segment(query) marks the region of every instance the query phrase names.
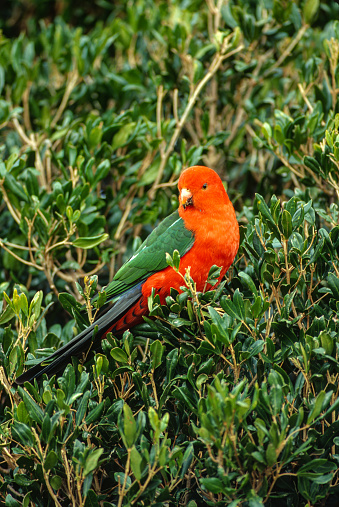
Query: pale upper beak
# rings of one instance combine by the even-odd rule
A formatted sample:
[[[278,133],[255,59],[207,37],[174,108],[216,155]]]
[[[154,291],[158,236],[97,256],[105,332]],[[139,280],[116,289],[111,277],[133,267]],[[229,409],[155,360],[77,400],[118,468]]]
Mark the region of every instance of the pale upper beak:
[[[188,199],[192,198],[192,193],[186,188],[182,188],[180,194],[180,201],[182,205],[185,205],[188,200]]]

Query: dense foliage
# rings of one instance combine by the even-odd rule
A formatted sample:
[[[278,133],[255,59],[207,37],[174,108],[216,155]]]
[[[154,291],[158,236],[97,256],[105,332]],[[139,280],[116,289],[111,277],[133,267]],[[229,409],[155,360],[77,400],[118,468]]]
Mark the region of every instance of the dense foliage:
[[[112,2],[14,0],[4,3],[0,41],[0,290],[0,387],[1,503],[10,506],[88,506],[166,505],[297,506],[334,505],[339,495],[338,461],[339,429],[338,375],[339,247],[339,125],[338,92],[339,6],[332,1],[211,0]],[[162,308],[156,298],[149,302],[152,319],[120,337],[109,336],[87,362],[75,358],[62,375],[18,388],[13,381],[26,367],[72,338],[96,314],[89,302],[92,294],[109,282],[117,268],[136,250],[155,224],[177,207],[176,181],[183,168],[199,163],[215,168],[226,183],[241,225],[241,245],[234,265],[216,292],[197,293],[189,276],[183,283],[183,293],[173,293]],[[180,259],[171,251],[173,270]]]

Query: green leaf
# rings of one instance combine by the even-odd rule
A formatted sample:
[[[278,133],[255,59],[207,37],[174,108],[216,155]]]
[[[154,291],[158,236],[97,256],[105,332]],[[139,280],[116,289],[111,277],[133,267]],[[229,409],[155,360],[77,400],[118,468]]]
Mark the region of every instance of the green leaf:
[[[200,479],[200,482],[204,488],[212,493],[217,494],[222,493],[223,491],[223,484],[220,479],[219,479],[215,477],[210,477],[208,478],[204,478]]]
[[[258,209],[262,215],[266,220],[275,237],[280,240],[280,233],[278,228],[268,207],[264,199],[260,194],[256,194],[256,202]]]
[[[248,502],[249,507],[264,507],[264,503],[263,503],[262,499],[256,496],[255,498],[250,498]]]
[[[51,450],[47,455],[43,465],[45,470],[50,470],[55,467],[59,460],[59,459],[55,451]]]
[[[257,340],[256,342],[252,343],[252,344],[248,349],[241,352],[241,356],[242,360],[246,360],[246,361],[252,357],[258,356],[259,353],[262,352],[263,348],[264,348],[265,342],[264,340]]]
[[[6,324],[8,322],[15,316],[15,313],[11,306],[8,305],[4,311],[2,313],[0,317],[0,325]]]
[[[274,128],[274,137],[278,144],[281,145],[283,144],[285,140],[285,136],[283,133],[281,126],[277,124]]]
[[[213,334],[215,333],[218,339],[222,341],[226,346],[229,346],[229,337],[228,332],[226,328],[225,322],[224,322],[219,314],[213,307],[209,306],[208,307],[208,311],[210,315],[212,320],[211,333]],[[205,323],[207,323],[207,321],[204,322],[204,326],[205,328]],[[206,327],[205,330],[206,332]]]
[[[137,425],[131,409],[126,403],[123,406],[123,413],[124,417],[123,424],[123,433],[125,444],[128,449],[131,449],[135,442],[137,437]]]
[[[102,413],[104,409],[104,402],[99,402],[96,407],[90,411],[86,417],[85,421],[86,425],[88,425],[96,422],[100,420]]]
[[[277,384],[272,386],[270,390],[269,397],[272,409],[272,413],[275,415],[279,414],[282,407],[282,405],[284,401],[283,391],[281,386]]]
[[[194,399],[192,399],[191,394],[186,387],[181,388],[180,386],[176,387],[172,390],[172,395],[176,398],[181,401],[195,414],[197,414],[197,408],[196,403]]]
[[[104,449],[102,448],[97,448],[99,449],[92,450],[86,459],[83,471],[84,478],[85,477],[90,473],[95,470],[98,466],[98,463],[101,455],[104,451]]]
[[[303,14],[305,22],[305,23],[310,24],[312,23],[319,9],[320,4],[320,0],[305,0],[303,7]]]
[[[323,403],[326,396],[326,393],[323,389],[318,395],[315,400],[313,407],[309,415],[307,420],[307,424],[311,424],[320,414],[323,408]]]
[[[28,413],[32,420],[40,424],[42,424],[44,416],[44,414],[42,410],[28,393],[20,386],[18,388],[18,392],[22,399],[24,403]]]
[[[154,431],[158,430],[159,424],[159,418],[157,412],[151,407],[149,407],[148,414],[149,420],[152,427]]]
[[[14,422],[11,428],[11,431],[13,439],[20,442],[25,446],[29,445],[27,446],[33,447],[36,443],[33,434],[31,430],[27,425],[17,421],[14,421]]]
[[[112,149],[115,150],[120,147],[126,144],[129,137],[135,129],[136,127],[136,122],[130,122],[132,123],[127,123],[114,135],[112,143]]]
[[[28,423],[29,419],[29,415],[27,410],[23,401],[21,401],[17,407],[17,420],[23,423]]]
[[[169,414],[167,411],[163,416],[160,421],[160,425],[159,427],[161,432],[164,433],[167,428],[169,421]]]
[[[322,170],[321,166],[317,160],[313,157],[309,156],[305,156],[303,160],[304,164],[316,174],[322,174]],[[314,0],[311,0],[311,1],[315,1]],[[318,1],[319,0],[315,0],[316,1]]]
[[[36,321],[37,321],[40,315],[43,296],[43,291],[39,290],[34,296],[30,304],[29,310],[29,314],[33,313],[35,320]]]
[[[315,458],[300,467],[297,473],[298,476],[311,477],[315,477],[323,475],[329,473],[333,471],[337,468],[335,464],[323,458]]]
[[[99,507],[98,495],[91,489],[89,489],[87,493],[85,502],[84,507]]]
[[[270,125],[266,122],[262,125],[261,131],[268,142],[269,141],[270,141],[272,137],[272,130]]]
[[[15,196],[22,200],[26,202],[30,201],[29,200],[27,195],[20,184],[17,181],[12,174],[7,173],[5,177],[5,178],[4,182],[6,189],[10,190]]]
[[[107,240],[109,236],[106,232],[102,234],[97,236],[87,237],[80,237],[73,241],[72,244],[75,247],[84,249],[88,249],[93,248],[103,242]]]
[[[19,502],[13,498],[11,494],[7,494],[5,500],[5,506],[8,507],[22,507],[22,503]]]
[[[221,306],[225,312],[227,314],[241,321],[245,321],[245,313],[244,302],[238,288],[236,290],[233,297],[233,302],[225,297],[227,296],[222,296],[220,302]]]
[[[111,167],[111,165],[110,161],[106,159],[101,162],[98,166],[95,173],[92,183],[93,186],[97,185],[99,182],[107,176]]]
[[[210,285],[214,286],[217,283],[220,276],[221,270],[221,268],[216,265],[212,265],[209,271],[207,281]]]
[[[96,354],[95,359],[96,369],[96,373],[98,377],[101,373],[107,373],[109,368],[109,362],[106,356],[107,355],[100,354]]]
[[[41,434],[41,438],[44,442],[48,443],[50,438],[54,435],[51,432],[51,419],[48,413],[45,413],[45,414],[42,426]]]
[[[281,218],[282,231],[285,239],[288,240],[292,233],[292,218],[290,213],[285,209],[284,209],[282,213]]]
[[[60,489],[60,488],[62,484],[62,478],[60,476],[56,475],[55,475],[50,478],[50,483],[53,489],[56,490]]]
[[[126,353],[121,349],[118,347],[114,347],[116,348],[111,349],[110,353],[114,360],[115,359],[117,362],[122,363],[128,363],[128,357]]]
[[[332,292],[334,298],[338,301],[339,301],[339,280],[337,276],[332,272],[331,271],[328,275],[327,282],[328,280],[328,284]]]
[[[321,342],[321,347],[323,347],[327,355],[331,355],[333,351],[334,347],[334,340],[330,334],[324,331],[322,331],[319,336],[320,344]]]
[[[256,287],[252,279],[247,273],[243,272],[239,272],[238,275],[241,278],[243,283],[249,288],[253,295],[257,297],[258,296],[258,292]]]
[[[208,375],[204,374],[200,374],[197,379],[196,382],[196,388],[200,390],[203,384],[207,382],[208,378]]]
[[[21,293],[19,302],[21,311],[23,312],[26,317],[28,314],[28,301],[26,295],[23,293]]]
[[[305,213],[303,204],[296,210],[292,218],[292,227],[296,229],[297,228],[304,222]]]
[[[162,357],[166,347],[164,345],[163,346],[159,340],[155,340],[150,346],[151,358],[152,371],[153,371],[161,365],[161,363]]]
[[[192,442],[190,442],[187,447],[184,454],[182,462],[182,466],[180,474],[180,477],[183,479],[187,472],[191,464],[194,457],[194,447]]]
[[[178,350],[179,349],[175,348],[168,353],[166,357],[166,377],[167,383],[170,383],[174,375],[175,370],[178,363]]]
[[[174,265],[172,257],[167,251],[166,253],[166,261],[167,265],[173,268],[174,268]]]
[[[133,446],[130,453],[131,467],[133,473],[137,481],[140,482],[142,475],[143,471],[142,462],[143,461],[142,457],[135,447],[135,445],[133,445]]]
[[[276,449],[274,445],[270,442],[267,447],[266,452],[266,460],[269,467],[271,467],[276,463],[277,457]]]
[[[92,149],[96,148],[100,144],[102,136],[102,126],[98,125],[91,130],[88,138],[89,146]],[[98,181],[100,179],[99,177]]]
[[[112,376],[112,380],[116,377],[126,372],[134,372],[134,368],[130,366],[126,365],[125,365],[123,366],[122,366],[113,371]]]
[[[79,426],[82,422],[86,412],[89,399],[91,394],[90,391],[86,391],[83,395],[77,409],[75,417],[75,422],[76,426]]]
[[[180,255],[178,250],[174,250],[172,256],[174,269],[178,272],[179,271],[180,263]]]

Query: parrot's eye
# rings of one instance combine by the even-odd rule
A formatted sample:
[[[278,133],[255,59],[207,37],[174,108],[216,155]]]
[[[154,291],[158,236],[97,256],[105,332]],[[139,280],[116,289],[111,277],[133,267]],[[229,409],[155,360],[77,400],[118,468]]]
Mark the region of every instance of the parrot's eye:
[[[202,189],[206,189],[208,187],[207,183],[204,183],[202,187]]]

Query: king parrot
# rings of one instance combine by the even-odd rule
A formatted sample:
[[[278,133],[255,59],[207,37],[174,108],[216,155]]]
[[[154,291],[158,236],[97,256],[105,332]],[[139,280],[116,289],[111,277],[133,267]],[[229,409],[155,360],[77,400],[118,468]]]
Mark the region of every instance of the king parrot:
[[[63,369],[72,356],[80,355],[88,350],[92,342],[95,330],[94,342],[101,340],[110,332],[118,335],[143,321],[143,316],[148,315],[148,299],[153,290],[159,295],[161,304],[165,304],[165,299],[173,288],[180,292],[180,288],[183,284],[182,276],[166,263],[166,253],[172,254],[177,249],[181,257],[179,271],[184,276],[188,267],[198,291],[203,291],[212,265],[221,267],[220,276],[216,285],[218,285],[235,258],[239,245],[239,228],[234,209],[220,178],[214,170],[203,166],[194,166],[182,171],[178,182],[179,196],[179,208],[156,227],[130,259],[118,270],[113,279],[105,289],[108,302],[113,300],[114,304],[90,326],[81,332],[69,342],[18,377],[15,383],[20,384],[40,377],[44,373],[51,375]],[[209,283],[206,288],[211,289]]]

